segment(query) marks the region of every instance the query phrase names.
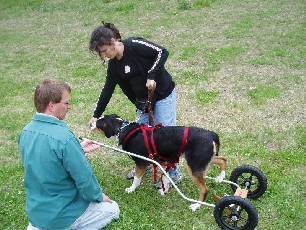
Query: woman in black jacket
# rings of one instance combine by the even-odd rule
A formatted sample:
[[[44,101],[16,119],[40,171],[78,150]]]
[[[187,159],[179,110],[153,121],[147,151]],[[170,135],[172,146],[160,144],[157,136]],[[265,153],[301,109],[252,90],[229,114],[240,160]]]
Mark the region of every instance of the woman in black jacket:
[[[106,80],[99,97],[93,116],[90,121],[91,123],[96,121],[101,116],[110,100],[117,84],[119,85],[123,92],[136,107],[136,115],[138,118],[142,111],[144,104],[148,99],[148,90],[154,90],[154,94],[152,100],[152,107],[156,122],[160,123],[165,126],[172,126],[176,125],[176,97],[175,84],[171,76],[167,71],[164,66],[169,54],[165,48],[159,45],[142,38],[136,37],[132,37],[122,40],[119,31],[113,23],[103,23],[103,25],[95,29],[92,33],[89,45],[90,51],[99,55],[103,62],[108,59],[108,64]],[[179,166],[178,163],[176,169],[170,169],[169,175],[176,183],[180,182],[182,178],[179,172]],[[149,113],[145,113],[138,119],[138,123],[149,124]],[[128,179],[133,179],[135,174],[134,168],[128,175]]]

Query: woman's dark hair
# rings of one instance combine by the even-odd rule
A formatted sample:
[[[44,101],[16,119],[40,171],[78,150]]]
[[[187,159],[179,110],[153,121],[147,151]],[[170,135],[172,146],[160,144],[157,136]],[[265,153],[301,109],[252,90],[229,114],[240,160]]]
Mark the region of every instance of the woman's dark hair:
[[[113,38],[116,40],[121,41],[121,36],[119,31],[116,26],[112,23],[107,23],[101,22],[104,24],[103,25],[98,27],[92,32],[91,37],[89,44],[89,49],[91,53],[95,53],[96,52],[101,58],[104,62],[104,60],[101,54],[100,53],[99,47],[103,46],[104,45],[111,45],[111,39]]]

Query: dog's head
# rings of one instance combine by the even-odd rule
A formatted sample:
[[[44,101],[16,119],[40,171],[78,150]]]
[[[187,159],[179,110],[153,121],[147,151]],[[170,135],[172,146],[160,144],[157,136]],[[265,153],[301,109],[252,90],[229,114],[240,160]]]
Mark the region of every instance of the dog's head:
[[[112,115],[106,115],[101,117],[97,120],[95,124],[93,122],[92,126],[92,130],[97,133],[104,134],[107,138],[111,138],[112,136],[116,136],[119,132],[120,128],[121,128],[124,121],[120,117],[115,114],[110,114]]]

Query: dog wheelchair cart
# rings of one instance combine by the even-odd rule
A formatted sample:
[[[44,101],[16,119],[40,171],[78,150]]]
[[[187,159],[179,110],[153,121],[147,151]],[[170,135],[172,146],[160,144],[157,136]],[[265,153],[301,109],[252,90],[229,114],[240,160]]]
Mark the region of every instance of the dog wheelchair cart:
[[[258,214],[255,208],[247,198],[254,199],[261,197],[265,192],[267,188],[267,179],[263,172],[254,166],[248,165],[242,165],[233,170],[230,176],[230,180],[223,180],[222,183],[228,183],[235,194],[231,196],[227,195],[222,198],[214,195],[214,199],[217,204],[212,204],[188,198],[181,192],[159,163],[151,159],[104,144],[94,141],[94,143],[107,148],[145,160],[157,165],[180,195],[183,198],[188,201],[208,206],[214,208],[214,219],[221,229],[232,230],[250,230],[255,229],[258,224]],[[206,179],[216,180],[212,177],[206,176]],[[85,138],[80,137],[80,139],[85,140]]]

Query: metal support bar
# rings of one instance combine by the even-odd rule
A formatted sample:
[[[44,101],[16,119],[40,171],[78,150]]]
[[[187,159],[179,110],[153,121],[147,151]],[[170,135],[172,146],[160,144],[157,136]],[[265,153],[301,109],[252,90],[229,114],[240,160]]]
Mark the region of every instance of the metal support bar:
[[[144,157],[127,151],[110,146],[96,141],[93,141],[93,143],[100,145],[100,146],[108,148],[113,150],[119,152],[142,159],[149,162],[153,163],[159,167],[164,174],[168,178],[172,185],[177,191],[180,195],[182,197],[186,200],[192,202],[201,204],[212,207],[216,207],[214,206],[216,205],[204,202],[203,202],[186,197],[179,189],[173,181],[169,176],[161,165],[157,162],[149,158]],[[225,180],[221,181],[227,183],[237,186],[238,189],[239,187],[239,185],[233,182]],[[79,139],[84,140],[90,140],[88,139],[83,137],[79,137]],[[206,176],[206,178],[215,180],[215,178],[210,177]]]

